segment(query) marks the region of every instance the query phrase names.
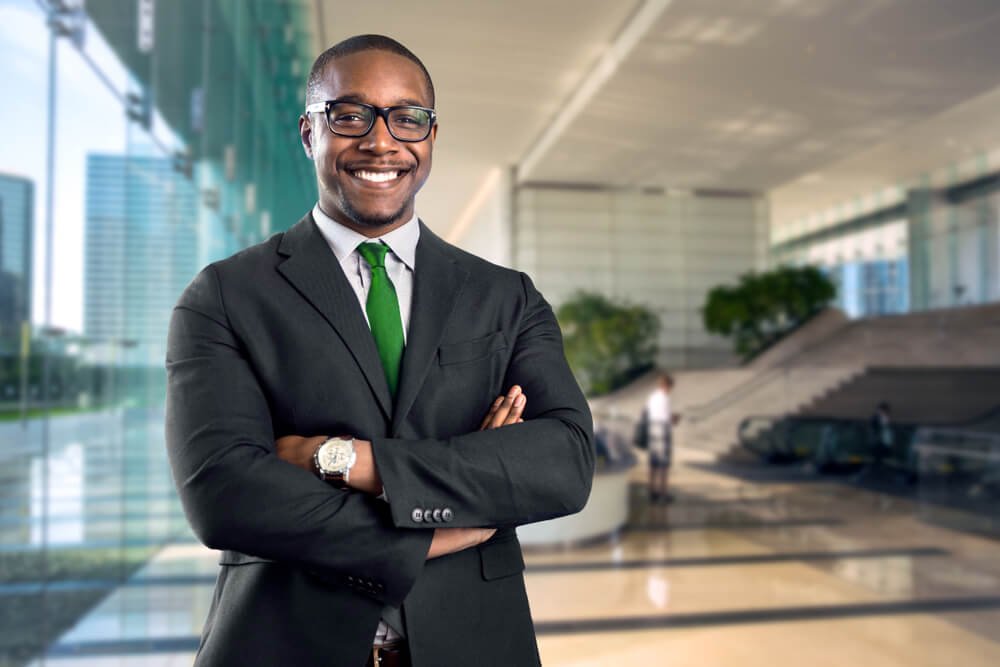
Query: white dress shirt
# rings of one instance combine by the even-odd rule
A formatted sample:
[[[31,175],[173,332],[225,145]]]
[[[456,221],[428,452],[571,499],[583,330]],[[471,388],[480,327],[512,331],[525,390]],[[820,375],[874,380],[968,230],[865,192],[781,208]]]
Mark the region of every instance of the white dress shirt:
[[[405,344],[410,317],[416,249],[419,238],[419,226],[416,214],[406,223],[385,235],[375,238],[369,238],[334,221],[323,212],[317,203],[313,210],[313,217],[320,231],[336,258],[358,299],[362,313],[368,323],[366,304],[372,276],[371,265],[356,251],[359,244],[367,242],[381,242],[390,247],[385,256],[386,271],[394,287],[398,300]],[[373,643],[379,644],[393,641],[401,636],[384,622],[380,620]],[[379,497],[388,502],[384,491]]]
[[[419,226],[416,213],[407,223],[384,235],[376,238],[369,238],[334,221],[322,211],[317,203],[313,210],[313,216],[320,231],[333,252],[358,299],[367,323],[366,303],[372,275],[370,264],[357,252],[357,247],[363,242],[381,242],[389,246],[390,250],[385,257],[386,271],[395,289],[399,305],[405,344],[410,317],[416,249],[419,238]]]
[[[670,396],[662,387],[658,387],[647,399],[646,407],[649,423],[649,451],[662,456],[666,455],[667,438],[671,428]]]

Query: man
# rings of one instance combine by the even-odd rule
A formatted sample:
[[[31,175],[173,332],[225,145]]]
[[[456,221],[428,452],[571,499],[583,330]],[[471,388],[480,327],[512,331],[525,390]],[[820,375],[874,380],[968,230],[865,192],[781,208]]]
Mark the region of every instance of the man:
[[[167,443],[174,480],[193,531],[207,546],[222,550],[221,569],[198,655],[198,665],[415,665],[538,665],[539,659],[522,576],[524,564],[514,527],[579,511],[589,495],[594,463],[591,415],[564,357],[561,336],[553,312],[525,275],[484,262],[443,242],[416,218],[413,198],[428,176],[437,132],[432,81],[420,61],[402,45],[385,37],[366,35],[347,39],[320,55],[310,72],[306,113],[298,120],[303,148],[315,165],[319,197],[312,211],[286,231],[203,269],[182,294],[171,318],[168,347]]]

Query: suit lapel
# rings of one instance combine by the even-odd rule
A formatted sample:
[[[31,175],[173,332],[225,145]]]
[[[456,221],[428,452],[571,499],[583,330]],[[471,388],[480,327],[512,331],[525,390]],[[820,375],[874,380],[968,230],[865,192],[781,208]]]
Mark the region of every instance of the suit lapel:
[[[310,213],[284,233],[278,252],[288,257],[277,269],[323,316],[338,333],[360,367],[387,419],[392,416],[392,401],[373,337],[359,306],[357,297],[339,266],[335,257],[316,225]]]
[[[397,436],[404,420],[412,406],[434,359],[443,334],[455,304],[468,276],[468,272],[456,263],[448,245],[433,233],[420,221],[420,234],[416,252],[414,282],[406,347],[403,355],[400,382],[393,418],[392,435]]]

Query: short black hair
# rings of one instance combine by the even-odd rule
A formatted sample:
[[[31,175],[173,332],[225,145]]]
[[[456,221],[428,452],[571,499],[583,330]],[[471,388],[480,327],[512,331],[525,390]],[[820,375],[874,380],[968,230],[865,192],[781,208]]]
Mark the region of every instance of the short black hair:
[[[318,90],[321,84],[321,78],[327,66],[332,60],[364,51],[377,50],[390,52],[406,58],[416,64],[424,75],[430,98],[430,108],[435,106],[435,96],[434,87],[429,72],[419,58],[399,42],[389,37],[375,34],[364,34],[350,37],[328,48],[315,59],[309,74],[306,90],[306,105],[317,100]]]

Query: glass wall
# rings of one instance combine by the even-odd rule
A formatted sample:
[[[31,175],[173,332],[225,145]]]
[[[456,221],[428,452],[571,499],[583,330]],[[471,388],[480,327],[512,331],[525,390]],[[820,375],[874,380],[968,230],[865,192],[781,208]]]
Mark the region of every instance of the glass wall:
[[[797,237],[786,228],[772,238],[772,263],[813,264],[822,267],[838,286],[838,304],[851,318],[994,303],[1000,300],[1000,173],[982,167],[963,181],[950,173],[948,183],[935,185],[927,174],[912,184],[895,188],[896,196],[883,207],[834,221],[824,229],[803,229]]]
[[[0,165],[0,665],[23,665],[44,657],[45,650],[166,544],[190,540],[164,457],[163,420],[165,339],[171,306],[203,265],[263,239],[297,221],[316,198],[311,166],[299,147],[297,120],[304,96],[304,77],[314,51],[305,2],[263,0],[96,0],[80,1],[0,0],[0,57],[5,75]],[[110,635],[124,637],[149,624],[154,592],[144,589],[129,597],[129,608],[103,622],[114,626]]]

